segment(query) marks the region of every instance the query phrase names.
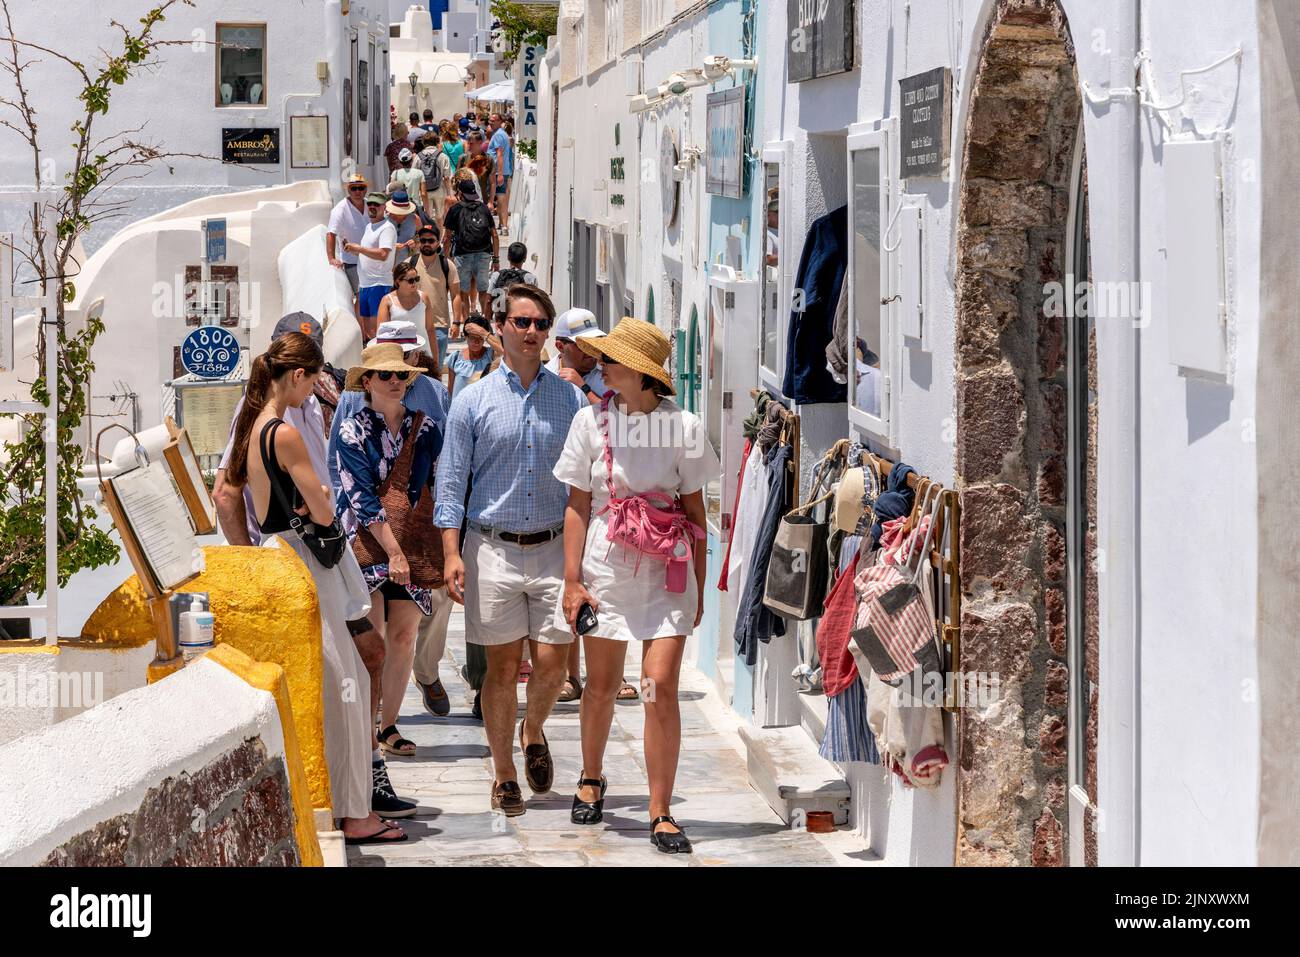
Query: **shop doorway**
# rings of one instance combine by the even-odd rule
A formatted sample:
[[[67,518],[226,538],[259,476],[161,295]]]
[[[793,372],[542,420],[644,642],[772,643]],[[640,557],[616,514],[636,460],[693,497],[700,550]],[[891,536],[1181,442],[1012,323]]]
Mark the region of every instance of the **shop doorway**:
[[[1095,517],[1096,436],[1089,434],[1096,398],[1095,350],[1090,323],[1052,306],[1075,272],[1087,272],[1086,172],[1079,132],[1081,112],[1072,40],[1060,0],[999,0],[985,32],[967,114],[961,170],[957,283],[957,476],[961,494],[962,672],[997,674],[1000,694],[995,704],[967,702],[962,709],[957,861],[967,865],[1057,865],[1095,862],[1095,835],[1070,847],[1075,787],[1095,801],[1097,587],[1091,555]]]

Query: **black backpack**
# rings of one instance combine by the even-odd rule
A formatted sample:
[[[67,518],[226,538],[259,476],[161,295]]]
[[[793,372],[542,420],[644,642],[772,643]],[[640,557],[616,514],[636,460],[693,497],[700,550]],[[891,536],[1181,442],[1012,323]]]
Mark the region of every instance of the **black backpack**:
[[[526,278],[525,270],[509,267],[498,272],[495,285],[498,289],[504,289],[514,284],[525,282]]]
[[[420,163],[424,178],[426,189],[430,192],[440,189],[442,182],[442,171],[437,158],[442,154],[441,147],[426,149],[419,154]]]
[[[485,251],[491,247],[491,239],[494,226],[489,212],[485,204],[474,200],[461,200],[462,210],[457,222],[456,241],[457,253]]]

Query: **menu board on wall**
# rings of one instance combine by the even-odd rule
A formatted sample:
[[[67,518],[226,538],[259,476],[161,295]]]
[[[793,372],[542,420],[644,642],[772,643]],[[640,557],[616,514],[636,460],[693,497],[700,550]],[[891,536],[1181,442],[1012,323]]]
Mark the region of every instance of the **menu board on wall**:
[[[951,71],[944,66],[900,80],[900,170],[903,178],[942,175],[950,154],[951,104]]]
[[[792,83],[851,70],[854,66],[854,0],[787,0],[788,28],[787,53],[789,78]]]
[[[290,165],[294,168],[328,168],[328,116],[299,115],[290,117]]]

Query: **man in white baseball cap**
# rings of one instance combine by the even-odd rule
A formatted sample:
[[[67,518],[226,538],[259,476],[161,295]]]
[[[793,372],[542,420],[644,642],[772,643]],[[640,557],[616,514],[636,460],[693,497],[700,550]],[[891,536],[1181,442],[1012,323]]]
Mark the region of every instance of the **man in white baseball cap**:
[[[594,405],[599,403],[606,389],[595,358],[587,354],[575,344],[578,338],[588,339],[602,337],[606,334],[601,330],[593,313],[583,308],[570,308],[556,317],[554,328],[554,337],[557,353],[545,367],[580,388],[589,403]]]

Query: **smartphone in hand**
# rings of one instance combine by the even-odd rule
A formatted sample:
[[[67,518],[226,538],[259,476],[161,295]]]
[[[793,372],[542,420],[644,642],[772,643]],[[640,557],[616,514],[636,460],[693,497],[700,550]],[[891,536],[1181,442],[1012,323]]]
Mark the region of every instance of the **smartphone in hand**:
[[[575,630],[578,635],[584,635],[592,631],[598,625],[598,619],[595,612],[589,603],[585,602],[579,608],[575,621]]]

